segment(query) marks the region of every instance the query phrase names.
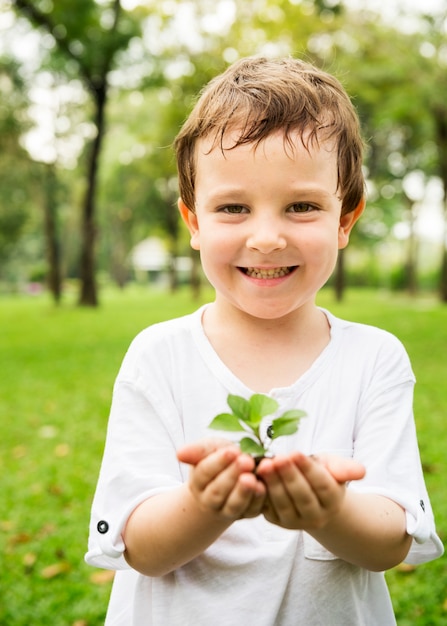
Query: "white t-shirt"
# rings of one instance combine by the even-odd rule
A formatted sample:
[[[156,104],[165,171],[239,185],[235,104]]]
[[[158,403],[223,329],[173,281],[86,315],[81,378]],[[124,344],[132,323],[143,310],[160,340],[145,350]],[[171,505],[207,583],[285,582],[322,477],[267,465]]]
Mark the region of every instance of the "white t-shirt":
[[[396,624],[383,574],[368,571],[339,560],[305,532],[283,529],[267,522],[263,516],[237,521],[200,556],[166,576],[150,578],[131,570],[123,557],[122,531],[130,514],[140,502],[158,493],[174,488],[187,480],[189,468],[176,460],[176,450],[185,444],[217,433],[207,428],[214,415],[228,410],[226,399],[229,393],[248,397],[253,393],[225,366],[209,343],[201,323],[203,308],[187,316],[151,326],[139,334],[128,350],[115,384],[104,457],[92,509],[87,562],[95,566],[117,570],[106,622],[108,626],[214,626],[255,624],[259,626],[386,626]],[[408,533],[414,537],[406,562],[421,563],[441,556],[443,548],[435,530],[433,515],[422,474],[412,409],[414,378],[405,349],[394,336],[376,328],[339,320],[326,311],[331,328],[331,341],[310,368],[290,387],[272,389],[269,394],[279,402],[280,412],[297,407],[307,412],[296,435],[275,439],[271,449],[276,454],[298,449],[307,454],[329,453],[357,459],[366,466],[366,477],[347,486],[359,492],[381,494],[399,503],[406,511]]]

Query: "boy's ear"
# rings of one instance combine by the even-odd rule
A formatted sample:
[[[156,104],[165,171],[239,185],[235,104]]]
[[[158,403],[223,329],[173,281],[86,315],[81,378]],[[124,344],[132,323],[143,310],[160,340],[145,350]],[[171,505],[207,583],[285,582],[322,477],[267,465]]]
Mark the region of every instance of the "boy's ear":
[[[362,199],[354,210],[341,216],[340,220],[338,236],[338,248],[341,249],[345,248],[348,244],[351,231],[357,221],[363,212],[366,203],[366,199],[362,197]]]
[[[196,250],[200,250],[199,231],[199,227],[197,217],[195,213],[187,207],[181,198],[179,198],[178,203],[178,207],[183,221],[187,227],[191,235],[190,242],[191,247]]]

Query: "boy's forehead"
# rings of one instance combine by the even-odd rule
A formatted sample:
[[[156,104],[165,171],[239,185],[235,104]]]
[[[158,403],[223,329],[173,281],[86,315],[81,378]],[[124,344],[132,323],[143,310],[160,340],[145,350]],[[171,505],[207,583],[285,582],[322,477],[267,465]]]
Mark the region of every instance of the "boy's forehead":
[[[215,141],[215,137],[209,136],[201,139],[196,148],[195,179],[195,198],[198,203],[209,202],[211,197],[214,202],[219,195],[227,199],[232,195],[249,194],[255,189],[275,189],[280,193],[288,193],[305,190],[309,193],[332,196],[337,192],[338,182],[338,158],[332,142],[327,141],[322,143],[312,142],[306,147],[298,133],[293,136],[293,143],[288,141],[282,132],[272,133],[257,143],[244,143],[234,146],[239,136],[236,131],[236,135],[229,135],[221,145]]]
[[[298,153],[304,149],[311,155],[315,151],[323,150],[327,152],[336,154],[336,146],[334,140],[326,137],[323,131],[317,135],[313,135],[309,129],[295,129],[287,132],[281,129],[269,134],[260,140],[255,142],[248,141],[244,136],[244,129],[235,127],[226,130],[224,133],[212,133],[200,138],[196,141],[195,150],[197,156],[205,157],[216,151],[221,152],[224,157],[236,148],[240,146],[244,146],[245,150],[255,152],[259,150],[266,152],[274,145],[276,151],[281,142],[285,153],[292,158],[298,150]]]

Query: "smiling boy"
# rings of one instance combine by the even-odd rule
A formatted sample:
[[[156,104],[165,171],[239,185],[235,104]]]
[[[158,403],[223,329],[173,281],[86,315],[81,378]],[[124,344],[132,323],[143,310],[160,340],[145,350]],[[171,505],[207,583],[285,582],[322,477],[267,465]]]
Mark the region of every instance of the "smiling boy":
[[[191,245],[200,252],[204,271],[216,291],[216,300],[206,311],[203,322],[206,334],[225,363],[253,390],[268,393],[273,387],[290,385],[308,368],[331,338],[326,316],[315,305],[315,296],[331,275],[336,262],[338,249],[347,244],[350,231],[363,208],[363,197],[354,210],[341,216],[341,199],[338,194],[337,167],[337,153],[331,144],[304,146],[297,130],[293,132],[288,151],[284,141],[284,133],[279,130],[265,138],[259,146],[248,144],[232,147],[237,138],[237,131],[224,136],[229,148],[213,147],[213,137],[199,141],[196,150],[196,201],[192,210],[179,200],[181,215],[191,231]],[[300,344],[299,352],[290,341],[295,338]],[[245,346],[234,355],[234,345]]]
[[[337,79],[299,60],[252,58],[239,61],[207,86],[176,140],[180,188],[179,211],[191,235],[191,246],[199,251],[204,271],[215,290],[215,301],[191,315],[150,327],[134,339],[116,381],[103,463],[92,512],[88,562],[117,570],[107,624],[189,625],[255,624],[263,626],[396,624],[382,571],[406,560],[415,564],[438,557],[442,552],[422,474],[412,414],[413,375],[406,353],[398,340],[381,330],[340,320],[316,306],[315,298],[335,267],[338,251],[347,245],[352,228],[364,209],[364,184],[361,166],[362,145],[357,117],[349,99]],[[277,399],[281,411],[301,407],[308,415],[295,436],[273,441],[274,459],[264,459],[254,473],[254,461],[227,438],[210,438],[207,426],[214,415],[225,409],[228,393],[248,396],[257,391]]]

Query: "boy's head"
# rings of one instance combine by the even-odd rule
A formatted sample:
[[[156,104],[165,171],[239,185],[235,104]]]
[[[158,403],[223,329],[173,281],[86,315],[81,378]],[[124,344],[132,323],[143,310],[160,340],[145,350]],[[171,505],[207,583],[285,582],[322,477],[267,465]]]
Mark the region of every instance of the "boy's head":
[[[235,63],[222,74],[213,79],[204,89],[196,105],[175,140],[180,192],[183,201],[191,211],[195,211],[196,145],[199,140],[212,137],[214,146],[223,150],[227,131],[237,131],[238,137],[230,147],[225,141],[225,150],[241,144],[258,144],[269,135],[279,130],[284,133],[285,141],[291,143],[292,133],[298,131],[304,145],[328,141],[336,146],[338,169],[338,193],[342,201],[342,214],[348,213],[356,208],[364,194],[364,179],[362,171],[362,161],[363,147],[357,114],[347,94],[336,78],[300,60],[289,58],[274,60],[263,58],[246,58]]]

